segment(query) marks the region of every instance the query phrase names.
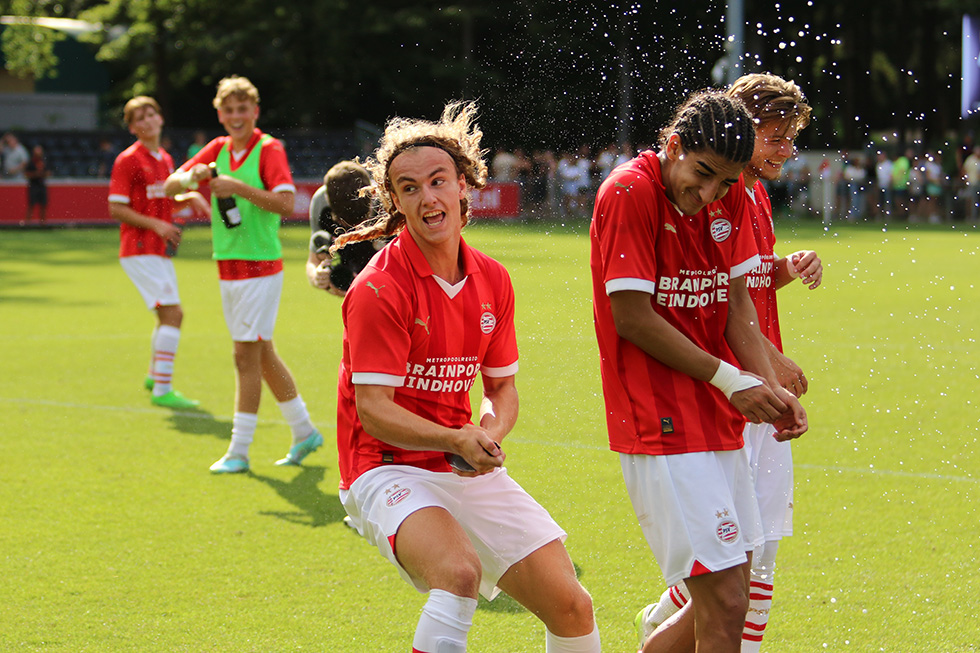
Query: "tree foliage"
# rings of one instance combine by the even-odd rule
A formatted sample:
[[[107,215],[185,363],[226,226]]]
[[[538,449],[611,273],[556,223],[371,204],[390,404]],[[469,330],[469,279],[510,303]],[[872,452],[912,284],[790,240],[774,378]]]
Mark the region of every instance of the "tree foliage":
[[[6,70],[15,76],[22,78],[32,77],[39,79],[57,76],[57,58],[54,52],[54,44],[65,37],[62,33],[41,27],[31,23],[7,25],[0,36],[0,48],[3,52]],[[45,3],[37,3],[30,0],[11,0],[0,5],[0,14],[28,18],[32,18],[45,15],[39,12]]]
[[[637,0],[512,0],[492,4],[473,0],[370,0],[237,0],[233,3],[216,0],[6,0],[7,11],[73,17],[118,28],[89,36],[115,79],[109,103],[116,107],[137,92],[157,96],[174,126],[197,127],[215,123],[210,103],[216,81],[233,72],[251,77],[262,93],[263,125],[281,128],[349,127],[357,119],[380,124],[393,115],[434,116],[449,98],[479,99],[489,146],[570,148],[584,142],[598,144],[627,136],[641,145],[652,143],[674,107],[691,91],[717,83],[711,72],[725,52],[725,1],[719,0],[678,4]],[[745,0],[747,70],[766,70],[797,80],[814,106],[814,123],[800,138],[808,146],[858,147],[884,132],[899,140],[936,139],[963,126],[958,117],[960,20],[963,12],[980,12],[980,0],[865,0],[861,2],[814,2],[810,0]],[[8,65],[40,73],[50,66],[51,48],[45,40],[6,30],[3,36]]]

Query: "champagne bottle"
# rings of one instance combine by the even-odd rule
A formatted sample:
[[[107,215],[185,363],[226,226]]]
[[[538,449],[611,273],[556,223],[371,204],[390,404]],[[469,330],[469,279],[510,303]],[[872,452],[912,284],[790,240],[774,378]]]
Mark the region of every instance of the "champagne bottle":
[[[241,215],[234,197],[230,196],[225,198],[217,198],[217,204],[220,216],[226,228],[230,229],[241,225]],[[211,162],[209,166],[212,178],[218,177],[218,173],[215,162]]]

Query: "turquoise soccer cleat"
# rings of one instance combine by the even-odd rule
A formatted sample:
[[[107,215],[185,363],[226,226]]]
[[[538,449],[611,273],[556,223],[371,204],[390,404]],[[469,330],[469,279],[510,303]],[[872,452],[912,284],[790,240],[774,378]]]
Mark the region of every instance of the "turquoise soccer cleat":
[[[324,442],[322,435],[315,429],[306,439],[292,446],[286,456],[274,463],[279,466],[297,466],[301,464],[305,457],[322,446]]]
[[[230,454],[227,454],[210,466],[210,472],[217,474],[226,474],[243,473],[249,471],[249,463],[247,459]]]
[[[151,374],[147,374],[144,379],[143,385],[146,390],[151,391],[155,384],[154,378]]]
[[[182,395],[179,391],[173,390],[161,396],[153,396],[150,401],[155,405],[176,410],[189,409],[195,408],[199,406],[199,402],[188,398]]]

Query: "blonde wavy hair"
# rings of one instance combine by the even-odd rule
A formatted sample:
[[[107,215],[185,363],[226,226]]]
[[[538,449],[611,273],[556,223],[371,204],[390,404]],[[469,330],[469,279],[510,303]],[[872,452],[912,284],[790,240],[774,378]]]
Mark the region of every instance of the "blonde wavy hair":
[[[224,101],[230,97],[242,101],[250,101],[257,105],[261,102],[258,90],[248,78],[236,75],[231,75],[220,80],[217,86],[216,94],[213,100],[213,105],[216,109],[220,109]]]
[[[475,103],[456,101],[446,105],[438,122],[395,117],[389,120],[377,150],[364,163],[373,180],[373,184],[362,190],[362,194],[373,194],[378,205],[377,219],[339,237],[331,248],[332,253],[349,243],[395,235],[405,228],[406,217],[395,208],[392,197],[393,189],[389,175],[390,164],[401,153],[413,147],[436,147],[446,152],[453,159],[457,173],[463,175],[467,185],[467,191],[471,188],[481,189],[486,185],[488,173],[484,157],[487,150],[481,150],[482,131],[476,123],[477,107]],[[469,192],[460,200],[462,223],[464,227],[468,222]]]
[[[811,117],[811,108],[799,86],[792,81],[767,73],[754,73],[744,75],[735,81],[727,92],[728,96],[741,100],[758,126],[773,122],[785,122],[789,126],[795,126],[800,132],[809,124]]]

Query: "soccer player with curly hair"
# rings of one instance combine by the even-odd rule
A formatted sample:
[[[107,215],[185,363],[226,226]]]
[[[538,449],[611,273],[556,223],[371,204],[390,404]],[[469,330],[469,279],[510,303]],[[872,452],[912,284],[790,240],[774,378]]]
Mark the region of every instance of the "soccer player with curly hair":
[[[338,404],[338,442],[342,501],[354,527],[395,565],[402,577],[428,596],[415,632],[413,651],[428,653],[462,653],[480,592],[490,600],[503,590],[546,624],[546,650],[555,653],[600,651],[590,596],[579,583],[563,542],[566,533],[506,472],[501,444],[518,419],[518,395],[515,382],[518,360],[514,321],[514,290],[504,266],[466,244],[460,233],[467,220],[469,190],[485,186],[487,175],[473,103],[448,104],[438,122],[395,118],[389,122],[375,155],[366,162],[381,206],[377,220],[338,238],[335,248],[366,239],[395,236],[356,277],[343,302],[344,333]],[[483,396],[478,423],[472,422],[469,394],[478,374],[482,377]]]

